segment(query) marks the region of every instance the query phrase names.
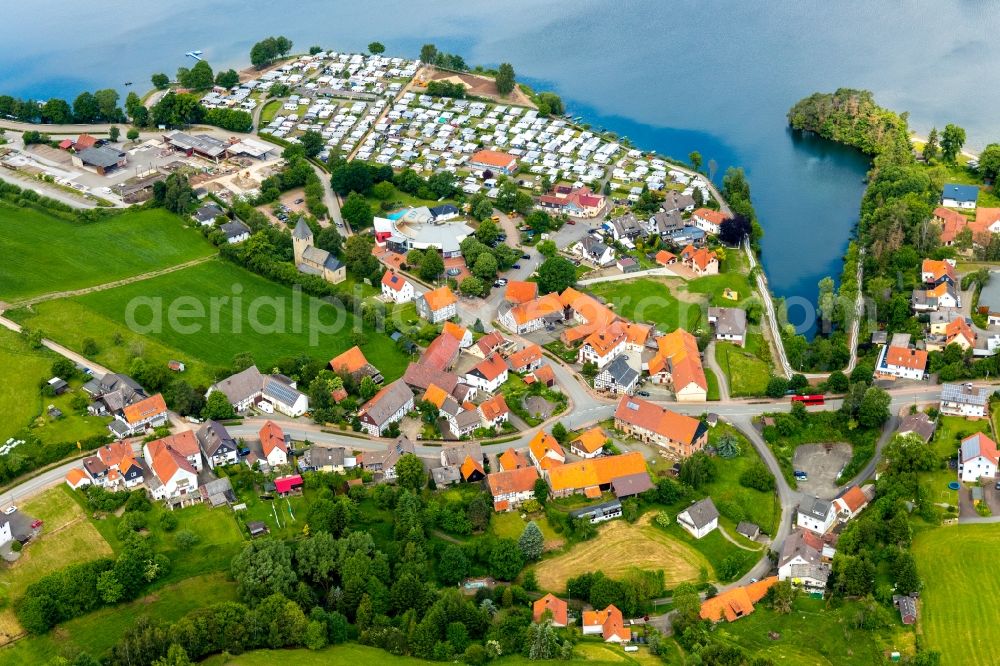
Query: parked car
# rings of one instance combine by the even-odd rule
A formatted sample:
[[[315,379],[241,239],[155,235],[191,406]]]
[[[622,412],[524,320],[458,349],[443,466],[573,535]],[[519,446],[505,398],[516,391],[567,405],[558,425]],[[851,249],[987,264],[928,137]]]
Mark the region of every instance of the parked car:
[[[33,529],[37,529],[43,525],[43,521],[39,519],[35,519],[31,524],[31,528]]]
[[[301,204],[305,202],[304,198],[299,198],[294,201],[295,204]]]
[[[522,254],[522,259],[530,259],[530,255],[526,253]]]
[[[647,391],[637,391],[637,395],[641,397],[650,397],[650,393]]]
[[[16,512],[17,511],[17,507],[13,505],[11,505],[4,510],[4,514],[6,515],[10,515]]]
[[[520,264],[515,264],[511,267],[514,269],[519,269],[521,268]]]

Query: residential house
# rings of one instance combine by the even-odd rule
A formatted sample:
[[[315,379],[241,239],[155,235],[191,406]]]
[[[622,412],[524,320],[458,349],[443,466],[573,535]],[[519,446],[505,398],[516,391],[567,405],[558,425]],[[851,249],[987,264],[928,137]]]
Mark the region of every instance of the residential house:
[[[982,287],[978,302],[978,312],[987,316],[987,323],[989,327],[1000,325],[1000,272],[990,271],[988,283]]]
[[[88,407],[88,413],[95,415],[113,415],[121,413],[125,407],[141,401],[148,397],[141,386],[131,378],[126,375],[110,373],[98,378],[92,379],[85,383],[82,388],[94,401]]]
[[[332,473],[341,473],[355,466],[356,460],[353,455],[348,455],[348,451],[342,446],[337,446],[314,443],[303,455],[305,467],[314,470]]]
[[[487,428],[501,428],[503,424],[509,422],[510,412],[502,393],[499,393],[480,404],[478,410],[482,427]]]
[[[83,467],[92,483],[98,485],[104,486],[108,485],[108,468],[97,455],[87,457],[82,460]]]
[[[745,343],[747,327],[746,311],[739,308],[717,307],[708,307],[708,322],[715,330],[715,339],[736,344],[742,347]]]
[[[942,207],[938,207],[933,212],[933,219],[940,227],[940,234],[939,239],[941,244],[945,246],[952,246],[955,242],[957,237],[960,232],[970,225],[969,219],[959,212]]]
[[[464,381],[471,386],[490,393],[497,391],[508,378],[508,371],[507,364],[497,353],[486,358],[465,374]]]
[[[697,451],[702,450],[707,443],[707,427],[700,420],[671,411],[656,404],[633,396],[623,396],[619,402],[615,412],[615,427],[623,432],[644,442],[655,444],[663,448],[675,457],[685,458]]]
[[[237,443],[222,424],[213,420],[209,420],[199,428],[196,435],[199,445],[210,469],[214,469],[218,466],[234,464],[239,462]]]
[[[221,225],[219,229],[222,233],[228,244],[237,244],[245,241],[250,238],[251,231],[249,227],[241,221],[234,220]]]
[[[953,285],[958,285],[958,278],[955,269],[955,265],[953,260],[941,260],[923,259],[921,269],[921,279],[923,283],[932,286],[937,286],[943,282],[947,282]]]
[[[605,642],[625,643],[631,641],[631,629],[625,626],[621,611],[612,604],[601,610],[584,611],[582,619],[582,634],[587,635],[601,635]]]
[[[155,476],[155,480],[150,480],[149,486],[154,499],[173,499],[183,497],[197,493],[198,485],[197,473],[200,467],[196,467],[191,461],[196,458],[200,461],[201,452],[193,433],[188,431],[177,435],[149,442],[144,447],[144,458]]]
[[[955,208],[972,210],[976,208],[979,191],[978,185],[969,185],[949,183],[944,186],[941,197],[941,205],[947,208]]]
[[[372,398],[362,406],[357,414],[363,430],[373,437],[381,437],[391,424],[398,422],[404,417],[406,413],[414,408],[413,394],[403,379],[394,382],[383,388]]]
[[[608,436],[600,426],[595,426],[582,433],[570,442],[570,450],[573,454],[585,459],[594,458],[603,453],[603,448],[609,440]]]
[[[579,364],[592,363],[599,369],[603,368],[624,351],[627,343],[626,327],[621,322],[615,322],[607,327],[592,333],[586,338],[578,351],[578,360]]]
[[[940,413],[947,415],[960,416],[970,418],[983,418],[987,415],[989,399],[993,392],[992,387],[977,387],[970,383],[942,385],[940,400]]]
[[[623,508],[619,499],[613,500],[572,510],[569,513],[569,517],[574,521],[581,519],[585,519],[592,524],[596,524],[617,518],[623,516]]]
[[[821,592],[825,590],[830,573],[829,561],[833,555],[832,549],[825,545],[822,539],[811,531],[802,529],[794,529],[785,540],[778,561],[778,580],[789,580],[796,586],[804,588],[808,592]],[[824,556],[824,551],[828,551],[828,556]]]
[[[746,521],[740,521],[738,524],[736,529],[737,533],[743,536],[749,540],[754,541],[760,536],[760,529],[757,524]]]
[[[574,188],[566,185],[557,185],[552,191],[539,197],[538,202],[538,208],[580,218],[595,218],[605,209],[606,197],[593,193],[589,187]]]
[[[358,462],[363,469],[382,474],[385,480],[392,480],[396,478],[395,465],[403,455],[415,455],[415,448],[412,442],[405,436],[400,436],[393,442],[388,443],[384,451],[365,451],[358,458]]]
[[[329,366],[332,371],[339,374],[349,376],[354,382],[359,382],[366,376],[371,378],[377,384],[383,382],[383,377],[379,370],[367,360],[360,347],[354,346],[329,361]]]
[[[439,336],[432,341],[421,356],[420,364],[442,371],[450,370],[455,365],[461,350],[460,341],[446,332],[442,332]]]
[[[678,524],[697,539],[701,539],[718,527],[719,512],[710,497],[706,497],[692,504],[677,514],[676,520]]]
[[[727,590],[713,597],[707,599],[702,603],[699,615],[702,619],[714,622],[718,622],[724,619],[729,622],[733,622],[752,613],[756,604],[764,598],[770,588],[778,582],[778,578],[773,576],[746,585]]]
[[[796,525],[821,535],[829,531],[835,521],[837,513],[832,502],[816,497],[804,499],[798,506],[796,517]]]
[[[536,344],[532,344],[517,352],[508,356],[507,361],[508,365],[513,372],[520,374],[524,374],[532,371],[541,366],[543,358],[543,353],[541,347]]]
[[[863,489],[857,485],[853,485],[833,500],[834,508],[840,520],[845,522],[854,518],[869,504],[874,494],[874,486],[870,485]]]
[[[533,612],[532,616],[533,622],[538,623],[542,622],[547,613],[553,627],[565,627],[568,623],[568,605],[566,601],[560,599],[549,593],[533,602]]]
[[[600,240],[588,234],[575,244],[571,249],[572,252],[587,261],[599,267],[606,267],[614,264],[616,256],[615,250]]]
[[[416,301],[418,314],[423,318],[433,324],[445,321],[457,315],[457,299],[449,287],[445,285],[437,289],[429,291],[418,297]]]
[[[454,338],[459,344],[460,349],[465,349],[469,347],[473,344],[473,337],[470,330],[451,321],[446,321],[443,326],[442,334],[446,334]]]
[[[529,443],[529,455],[532,462],[539,470],[543,472],[555,466],[561,465],[565,463],[566,457],[562,448],[555,438],[543,431],[538,431]]]
[[[893,603],[900,613],[901,622],[905,625],[909,626],[915,624],[917,620],[917,605],[916,600],[913,596],[893,595]]]
[[[427,390],[431,384],[435,384],[449,393],[453,393],[460,385],[458,376],[421,362],[409,364],[402,378],[405,383],[415,391],[422,392]]]
[[[494,509],[499,512],[512,510],[520,506],[524,502],[535,498],[534,493],[535,483],[539,477],[534,466],[516,468],[492,473],[486,477],[488,486],[494,501]]]
[[[876,378],[894,379],[899,378],[905,379],[920,380],[924,379],[928,356],[926,351],[913,348],[909,343],[909,335],[894,335],[891,343],[883,347],[879,355],[874,374]]]
[[[552,497],[565,497],[579,493],[591,498],[599,498],[604,491],[611,491],[616,480],[633,475],[644,475],[649,479],[645,460],[640,452],[633,451],[624,454],[587,459],[543,468],[542,474],[547,477]]]
[[[632,395],[638,386],[640,374],[630,366],[624,355],[618,355],[595,376],[593,383],[595,389],[616,394]]]
[[[645,235],[645,229],[643,224],[638,220],[634,214],[630,212],[620,217],[611,220],[604,225],[615,240],[629,246],[634,239]]]
[[[525,454],[511,447],[498,456],[498,464],[501,471],[508,471],[528,467],[532,467],[532,463]]]
[[[524,380],[526,384],[530,384],[536,381],[547,387],[551,388],[555,386],[556,383],[554,371],[550,365],[545,365],[525,376]]]
[[[288,464],[288,455],[290,447],[290,439],[277,424],[269,420],[264,425],[259,432],[259,437],[261,444],[263,455],[271,467]]]
[[[292,417],[302,416],[308,409],[308,397],[296,389],[296,382],[282,375],[264,375],[254,365],[211,386],[206,393],[206,397],[216,391],[222,392],[237,412],[244,412],[253,407],[267,413],[279,412]]]
[[[695,248],[694,245],[689,245],[682,250],[681,255],[682,263],[693,271],[697,276],[714,275],[719,273],[719,267],[718,254],[703,247]]]
[[[107,427],[116,438],[121,439],[142,433],[167,423],[169,415],[163,396],[159,393],[128,405],[113,414],[115,418]]]
[[[659,250],[654,257],[655,262],[662,266],[668,266],[676,264],[678,260],[677,256],[671,252],[664,250]]]
[[[479,358],[484,358],[495,353],[501,353],[502,350],[513,344],[505,339],[499,331],[495,330],[484,335],[466,350],[470,354]]]
[[[963,482],[974,483],[983,478],[996,479],[999,465],[1000,465],[1000,455],[996,444],[990,437],[983,433],[975,433],[963,439],[960,446],[958,460],[958,479]]]
[[[936,429],[936,424],[925,412],[919,412],[906,415],[901,422],[899,427],[897,433],[901,435],[907,435],[914,434],[921,438],[925,443],[930,441],[934,434]]]
[[[931,330],[937,329],[941,331],[939,335],[932,333],[925,338],[925,350],[930,351],[942,351],[949,345],[953,344],[959,346],[963,351],[975,348],[979,337],[965,317],[957,316],[943,326],[937,325],[932,314],[931,321]],[[954,312],[950,308],[947,312]]]
[[[678,401],[706,401],[708,385],[703,368],[697,340],[693,335],[682,329],[676,329],[670,333],[656,339],[657,353],[649,361],[646,368],[652,382],[658,384],[667,384],[671,386]]]
[[[408,303],[414,299],[415,291],[412,283],[399,274],[394,271],[390,270],[384,273],[381,282],[382,297],[385,301],[399,304]]]
[[[73,468],[66,473],[65,482],[70,488],[75,490],[84,486],[92,484],[93,481],[89,475],[83,469],[77,468]]]
[[[464,443],[444,446],[439,455],[442,466],[460,466],[470,458],[481,467],[483,460],[483,452],[481,446],[475,442],[466,442]]]
[[[517,159],[508,153],[492,150],[480,150],[472,155],[469,159],[468,165],[473,168],[491,172],[495,175],[501,174],[506,175],[512,175],[517,172],[518,166]]]
[[[721,229],[721,224],[729,218],[722,212],[706,208],[699,208],[692,212],[691,219],[698,228],[709,234],[718,235]]]
[[[538,287],[537,283],[517,280],[509,280],[505,287],[504,294],[504,300],[515,305],[525,303],[532,301],[538,297]]]
[[[498,307],[498,320],[503,327],[517,334],[526,334],[563,321],[565,317],[565,308],[558,294],[547,294],[531,301],[514,305],[505,301]]]

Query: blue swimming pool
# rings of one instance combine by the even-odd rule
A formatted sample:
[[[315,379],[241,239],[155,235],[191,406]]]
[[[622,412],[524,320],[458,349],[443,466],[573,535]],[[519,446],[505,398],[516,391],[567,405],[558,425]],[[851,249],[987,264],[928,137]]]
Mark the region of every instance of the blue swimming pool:
[[[386,216],[390,220],[397,220],[402,217],[406,213],[405,209],[401,209],[401,210],[391,213]]]

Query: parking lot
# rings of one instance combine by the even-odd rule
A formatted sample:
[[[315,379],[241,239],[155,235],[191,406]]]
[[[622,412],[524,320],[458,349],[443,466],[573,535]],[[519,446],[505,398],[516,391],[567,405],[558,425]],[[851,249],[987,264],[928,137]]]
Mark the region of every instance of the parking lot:
[[[836,497],[838,488],[837,481],[840,472],[849,461],[852,455],[851,446],[846,443],[822,443],[802,445],[797,448],[793,460],[794,469],[806,472],[808,476],[808,480],[797,482],[798,488],[801,492],[819,497],[823,499],[832,499]]]

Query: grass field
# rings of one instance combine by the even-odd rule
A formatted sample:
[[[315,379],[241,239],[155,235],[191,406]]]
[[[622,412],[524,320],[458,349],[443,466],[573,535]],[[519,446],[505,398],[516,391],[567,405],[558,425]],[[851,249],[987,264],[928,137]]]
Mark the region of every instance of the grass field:
[[[0,328],[0,374],[6,378],[0,385],[0,411],[4,415],[0,422],[0,443],[6,442],[8,438],[18,432],[40,413],[42,408],[42,400],[39,389],[39,383],[49,378],[49,370],[56,357],[46,350],[33,350],[15,333],[5,328]]]
[[[693,332],[698,326],[701,319],[703,310],[699,303],[680,300],[672,293],[681,288],[683,282],[676,278],[640,278],[633,280],[623,280],[593,284],[586,287],[592,293],[608,302],[620,316],[639,323],[655,323],[664,333],[680,328]]]
[[[0,664],[45,664],[54,657],[60,656],[72,661],[80,651],[85,651],[96,657],[103,655],[141,615],[166,622],[175,621],[190,611],[209,604],[237,600],[236,586],[221,573],[191,578],[160,589],[131,603],[105,608],[62,624],[56,629],[44,635],[25,638],[6,648],[0,649]]]
[[[261,369],[269,370],[279,358],[303,354],[326,360],[353,346],[354,314],[325,305],[315,319],[331,333],[310,326],[310,299],[224,261],[212,261],[152,279],[78,297],[46,302],[36,306],[33,313],[19,309],[10,316],[79,351],[85,337],[95,338],[100,349],[95,361],[124,372],[137,351],[150,360],[164,363],[173,358],[187,363],[189,382],[210,381],[218,368],[228,367],[236,353],[250,352]],[[402,375],[407,360],[386,335],[370,335],[360,344],[367,357],[390,381]],[[201,311],[201,316],[176,320],[177,325],[170,325],[170,310]],[[143,303],[132,311],[139,330],[132,331],[127,324],[130,304]],[[161,313],[161,325],[157,325],[154,313]],[[314,341],[310,340],[313,329],[319,332]],[[116,345],[116,333],[125,341]]]
[[[697,581],[701,569],[709,566],[708,561],[695,550],[648,523],[653,513],[647,513],[633,525],[621,520],[613,521],[601,527],[597,537],[577,545],[568,551],[540,562],[535,569],[540,589],[561,593],[565,591],[566,581],[572,577],[588,571],[601,571],[610,577],[618,577],[634,567],[646,569],[663,569],[665,583],[668,588],[685,581]]]
[[[855,628],[853,623],[857,608],[849,603],[837,608],[828,606],[825,601],[800,597],[795,603],[791,613],[783,615],[774,612],[760,604],[752,614],[733,623],[722,623],[716,630],[718,638],[744,648],[754,655],[772,660],[776,664],[808,664],[812,666],[864,666],[883,662],[879,642],[870,632]],[[768,632],[776,632],[780,637],[773,641]],[[942,664],[978,662],[953,662],[943,658]]]
[[[766,341],[760,333],[749,333],[744,348],[732,344],[720,342],[716,344],[716,361],[728,377],[731,396],[750,396],[761,395],[765,393],[772,370],[770,360],[770,352]]]
[[[17,208],[0,203],[0,257],[17,257],[17,261],[0,261],[0,299],[10,301],[46,293],[84,288],[167,267],[214,253],[214,248],[197,232],[184,226],[182,219],[163,210],[130,211],[96,223],[83,224],[68,222],[31,208]]]
[[[522,518],[520,513],[516,511],[497,513],[492,516],[490,527],[490,531],[502,538],[518,539],[523,531],[528,521]],[[534,520],[540,529],[544,537],[546,550],[552,550],[560,547],[566,541],[553,530],[548,521],[542,513],[537,516],[529,516],[529,520]]]
[[[44,521],[44,529],[39,538],[30,543],[24,550],[20,559],[12,565],[3,565],[1,578],[5,582],[0,588],[0,598],[3,602],[0,612],[0,644],[23,632],[13,613],[12,602],[21,596],[27,586],[54,570],[70,565],[110,555],[112,550],[107,542],[88,520],[80,506],[75,502],[63,484],[20,504],[26,514]]]
[[[739,442],[741,452],[739,456],[729,459],[717,458],[718,475],[714,481],[700,488],[699,492],[712,497],[717,506],[730,504],[733,511],[742,510],[743,514],[742,519],[755,523],[766,533],[775,534],[780,517],[780,509],[775,492],[763,492],[741,486],[739,482],[740,475],[750,466],[761,461],[756,451],[747,439],[738,431],[726,424],[720,424],[710,430],[709,440],[714,446],[724,434],[733,434]],[[730,535],[735,535],[735,530],[730,530]]]
[[[936,528],[920,532],[915,536],[912,549],[925,588],[921,594],[919,623],[927,648],[941,652],[941,664],[978,664],[995,663],[997,643],[1000,639],[1000,628],[996,623],[983,620],[1000,616],[1000,577],[982,572],[992,572],[1000,545],[1000,523]]]
[[[954,416],[939,416],[937,429],[930,443],[935,454],[944,462],[957,454],[961,439],[977,432],[990,433],[990,422],[986,420],[978,420],[974,421]],[[958,506],[958,492],[946,487],[949,482],[956,480],[956,472],[946,466],[942,469],[920,474],[920,485],[933,501]]]
[[[697,278],[686,283],[685,288],[689,293],[705,295],[708,299],[708,305],[714,306],[735,307],[734,301],[722,297],[723,291],[727,288],[737,292],[741,302],[752,294],[752,290],[744,272],[724,272],[719,274]],[[730,259],[729,255],[736,251],[728,250],[726,264],[732,262],[734,268],[741,265],[736,258]],[[723,270],[730,270],[729,265]]]

